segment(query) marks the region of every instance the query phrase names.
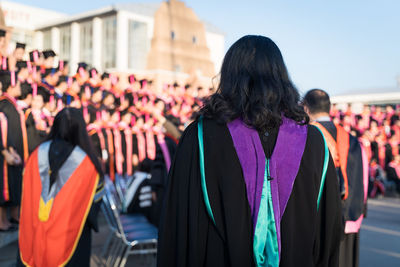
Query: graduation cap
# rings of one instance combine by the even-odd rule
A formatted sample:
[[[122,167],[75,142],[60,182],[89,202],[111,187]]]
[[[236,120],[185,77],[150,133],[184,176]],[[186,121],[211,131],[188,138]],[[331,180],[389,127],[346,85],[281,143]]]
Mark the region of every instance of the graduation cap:
[[[26,44],[25,43],[21,43],[17,42],[16,45],[16,49],[20,48],[25,50]]]
[[[52,50],[45,50],[44,52],[43,50],[43,55],[45,59],[52,58],[50,57],[55,57],[56,55],[56,53]]]
[[[69,76],[62,75],[59,77],[59,81],[62,82],[68,82],[69,78]]]
[[[63,75],[59,77],[57,85],[58,86],[62,83],[64,83],[62,82],[68,83],[69,78],[70,77],[66,76]]]
[[[2,29],[0,29],[0,37],[5,37],[6,33],[6,31]]]
[[[102,80],[109,78],[110,78],[110,74],[106,72],[104,72],[101,77]]]
[[[28,65],[26,61],[18,61],[16,64],[17,69],[20,70],[24,68],[28,68]]]
[[[97,86],[95,87],[91,87],[91,91],[93,95],[94,94],[98,92],[100,89],[101,91],[101,87]]]
[[[54,75],[57,71],[57,69],[53,68],[47,68],[44,73],[43,76],[43,77],[47,77],[49,75]]]
[[[84,62],[79,62],[78,64],[78,68],[77,72],[79,72],[79,69],[84,68],[82,69],[87,70],[88,66],[88,64]]]

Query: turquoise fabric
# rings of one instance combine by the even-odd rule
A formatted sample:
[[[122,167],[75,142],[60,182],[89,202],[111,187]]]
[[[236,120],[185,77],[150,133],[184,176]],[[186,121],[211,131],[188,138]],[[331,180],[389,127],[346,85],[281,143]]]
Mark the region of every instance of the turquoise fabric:
[[[273,206],[272,199],[271,187],[269,179],[270,175],[269,170],[269,159],[267,159],[266,162],[264,179],[262,192],[261,199],[255,231],[254,235],[253,246],[253,250],[256,266],[277,267],[279,266],[279,251],[278,247],[277,236]]]
[[[204,153],[203,132],[203,119],[201,116],[198,121],[198,135],[200,164],[201,182],[202,189],[204,201],[206,206],[206,209],[210,217],[214,223],[215,225],[215,221],[210,203],[208,196],[207,185],[206,186],[205,174]]]
[[[322,197],[323,190],[325,182],[326,176],[329,160],[329,151],[327,143],[323,134],[321,130],[317,127],[316,127],[320,132],[322,136],[324,141],[325,155],[323,169],[320,186],[317,202],[317,212],[319,209],[320,201]]]

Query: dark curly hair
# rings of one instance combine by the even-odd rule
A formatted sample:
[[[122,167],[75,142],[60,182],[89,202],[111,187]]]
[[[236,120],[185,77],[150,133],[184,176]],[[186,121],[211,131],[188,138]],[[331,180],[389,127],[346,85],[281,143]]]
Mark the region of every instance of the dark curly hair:
[[[221,123],[227,123],[239,117],[248,125],[260,131],[279,127],[282,121],[282,115],[295,121],[299,124],[308,124],[309,118],[300,104],[300,96],[296,88],[290,80],[287,69],[280,51],[276,44],[269,37],[249,35],[241,38],[232,45],[225,56],[221,68],[219,85],[216,93],[206,99],[205,103],[199,114],[207,118],[212,118]]]

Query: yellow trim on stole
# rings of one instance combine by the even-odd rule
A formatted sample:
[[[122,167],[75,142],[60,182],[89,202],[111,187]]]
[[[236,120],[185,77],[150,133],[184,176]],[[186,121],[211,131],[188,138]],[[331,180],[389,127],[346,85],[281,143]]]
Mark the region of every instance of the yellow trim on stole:
[[[40,198],[39,207],[39,219],[41,222],[45,222],[48,221],[50,214],[52,208],[53,202],[54,199],[52,198],[47,202],[45,203],[42,197]]]

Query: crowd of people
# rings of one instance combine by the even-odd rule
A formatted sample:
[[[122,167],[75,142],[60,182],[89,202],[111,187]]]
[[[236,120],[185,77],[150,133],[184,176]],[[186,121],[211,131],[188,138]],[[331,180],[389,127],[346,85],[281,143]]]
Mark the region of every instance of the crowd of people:
[[[372,198],[378,193],[385,194],[385,187],[395,187],[396,191],[400,193],[400,157],[399,153],[400,143],[400,106],[389,105],[383,106],[365,106],[360,114],[355,114],[350,108],[345,111],[338,110],[334,104],[330,114],[334,121],[342,125],[349,132],[358,138],[366,152],[368,158],[370,173],[370,180],[369,193]]]
[[[244,36],[230,48],[223,63],[217,92],[210,97],[211,89],[188,85],[168,84],[156,91],[151,80],[138,78],[133,74],[125,77],[110,73],[101,73],[82,62],[72,71],[67,61],[58,60],[53,50],[26,52],[24,44],[18,44],[12,55],[2,55],[0,59],[0,141],[2,169],[0,173],[0,231],[15,231],[21,219],[18,264],[32,266],[89,265],[91,229],[98,229],[96,218],[105,177],[117,183],[139,171],[151,174],[151,209],[142,209],[149,221],[159,227],[158,266],[266,266],[337,266],[358,266],[359,229],[365,215],[366,191],[365,166],[369,165],[372,194],[379,189],[379,177],[384,175],[400,189],[400,107],[366,107],[360,115],[332,107],[327,93],[319,89],[310,90],[300,102],[300,94],[290,80],[279,48],[268,38],[260,36]],[[125,202],[127,212],[138,211]],[[0,29],[0,46],[4,34]]]
[[[168,172],[176,145],[185,126],[190,123],[192,115],[202,104],[202,99],[209,94],[208,88],[199,88],[189,85],[165,84],[161,92],[154,90],[152,80],[138,79],[133,74],[126,77],[106,72],[102,73],[83,62],[79,63],[76,70],[71,70],[68,61],[56,61],[56,55],[53,50],[40,51],[36,50],[26,53],[24,44],[17,43],[14,53],[1,56],[0,76],[1,88],[0,108],[1,134],[1,151],[0,160],[2,164],[0,191],[0,231],[16,230],[22,187],[23,167],[29,156],[46,138],[53,124],[55,116],[66,107],[76,108],[80,110],[87,125],[87,130],[98,158],[101,162],[105,173],[113,180],[118,176],[130,176],[136,171],[152,172],[153,199],[162,199],[162,189],[165,185]],[[0,31],[0,42],[5,33]]]

